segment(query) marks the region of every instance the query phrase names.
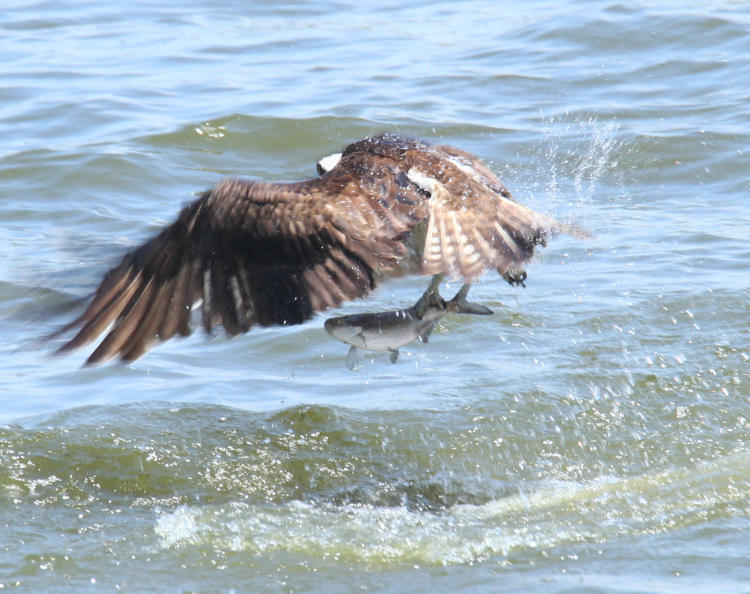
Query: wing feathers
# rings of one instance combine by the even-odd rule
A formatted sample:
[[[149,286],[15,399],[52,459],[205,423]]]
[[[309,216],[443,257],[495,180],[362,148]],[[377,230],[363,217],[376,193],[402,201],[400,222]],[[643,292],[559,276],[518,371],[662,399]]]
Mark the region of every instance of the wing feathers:
[[[550,218],[540,215],[483,184],[474,183],[469,179],[463,187],[463,193],[460,197],[450,192],[446,185],[434,179],[422,264],[422,271],[426,274],[444,273],[462,277],[468,281],[475,279],[486,269],[493,268],[503,274],[529,260],[536,245],[544,245],[547,236],[566,229]]]
[[[124,361],[131,361],[137,359],[158,341],[158,327],[163,318],[168,307],[171,295],[174,291],[175,278],[159,288],[154,296],[147,304],[139,319],[135,319],[135,328],[125,341],[119,350]]]
[[[171,289],[160,294],[160,300],[164,303],[165,307],[160,317],[158,325],[155,330],[155,335],[158,341],[168,340],[177,334],[184,336],[190,335],[190,319],[193,304],[203,297],[201,269],[197,262],[188,255],[182,255],[173,266],[175,273],[174,278],[164,281]]]
[[[137,294],[140,287],[141,274],[133,274],[128,267],[123,278],[116,283],[121,288],[113,293],[107,292],[101,296],[97,295],[89,308],[79,319],[82,326],[78,333],[67,343],[60,347],[60,351],[70,350],[88,343],[104,331],[121,313],[133,296]]]
[[[91,355],[87,361],[88,363],[107,360],[119,352],[136,329],[144,310],[148,307],[154,288],[154,283],[148,281],[139,293],[133,295],[128,304],[113,328]]]
[[[179,332],[183,335],[182,329],[185,328],[189,320],[191,305],[185,297],[189,290],[188,286],[191,281],[193,268],[192,264],[184,264],[179,271],[177,276],[172,284],[172,294],[162,300],[166,303],[166,309],[162,317],[156,330],[156,335],[159,341],[163,341],[172,338],[175,334]]]

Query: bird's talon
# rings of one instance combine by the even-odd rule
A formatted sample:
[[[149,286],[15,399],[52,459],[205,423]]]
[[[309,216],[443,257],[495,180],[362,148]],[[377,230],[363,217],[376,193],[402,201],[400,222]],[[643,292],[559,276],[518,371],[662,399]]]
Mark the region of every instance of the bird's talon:
[[[502,275],[504,279],[512,286],[522,286],[524,289],[526,286],[524,281],[526,280],[527,274],[525,270],[512,269],[507,271]]]

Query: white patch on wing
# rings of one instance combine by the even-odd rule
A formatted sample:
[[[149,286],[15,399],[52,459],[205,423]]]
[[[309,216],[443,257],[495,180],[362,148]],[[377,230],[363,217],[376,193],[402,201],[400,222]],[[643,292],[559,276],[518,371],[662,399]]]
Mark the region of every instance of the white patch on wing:
[[[425,175],[412,167],[407,173],[407,177],[410,181],[431,194],[434,192],[439,183],[437,179]]]
[[[516,242],[509,234],[499,223],[495,222],[494,225],[494,229],[502,241],[504,246],[512,251],[514,255],[517,260],[523,260],[523,254],[520,249]]]
[[[461,162],[457,159],[449,156],[448,160],[462,171],[470,175],[476,179],[477,178],[477,174],[476,170],[472,167]]]

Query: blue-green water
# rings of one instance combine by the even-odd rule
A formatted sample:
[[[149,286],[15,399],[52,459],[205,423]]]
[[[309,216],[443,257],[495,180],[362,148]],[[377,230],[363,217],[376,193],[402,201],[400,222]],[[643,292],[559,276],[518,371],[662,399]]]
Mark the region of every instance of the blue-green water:
[[[4,3],[0,16],[0,471],[0,586],[28,591],[181,591],[750,592],[750,297],[750,164],[750,5],[728,1],[713,3],[416,3],[169,3]],[[521,202],[592,231],[590,241],[556,238],[531,265],[526,289],[514,289],[492,274],[473,287],[472,298],[496,310],[493,318],[447,317],[428,344],[408,344],[395,366],[382,354],[369,355],[355,372],[345,368],[346,347],[324,333],[322,316],[300,327],[256,330],[237,338],[194,336],[159,346],[134,364],[81,369],[84,351],[57,358],[37,339],[69,320],[109,266],[175,216],[181,206],[228,174],[284,181],[314,176],[316,160],[366,134],[391,130],[457,146],[485,158]],[[409,277],[384,284],[366,301],[351,304],[333,314],[392,309],[413,303],[426,281]]]

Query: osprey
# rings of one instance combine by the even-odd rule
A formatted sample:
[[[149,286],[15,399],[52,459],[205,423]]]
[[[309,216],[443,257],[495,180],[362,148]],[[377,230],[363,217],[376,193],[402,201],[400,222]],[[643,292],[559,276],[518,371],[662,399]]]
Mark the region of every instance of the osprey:
[[[106,274],[82,315],[54,334],[78,329],[77,333],[57,350],[66,351],[85,345],[107,332],[86,363],[102,362],[117,356],[127,361],[136,359],[157,343],[192,331],[192,311],[200,305],[202,325],[207,332],[220,324],[230,336],[246,332],[253,326],[301,324],[315,313],[370,293],[379,278],[405,271],[434,276],[429,287],[415,307],[418,316],[441,299],[437,289],[445,274],[464,279],[461,308],[469,312],[473,305],[464,301],[468,285],[487,269],[495,269],[511,283],[521,283],[525,277],[522,266],[549,234],[571,229],[516,202],[501,182],[478,157],[455,148],[387,134],[362,139],[318,163],[319,178],[285,184],[228,177],[183,209],[175,222],[126,256]],[[485,308],[474,306],[480,314]]]

